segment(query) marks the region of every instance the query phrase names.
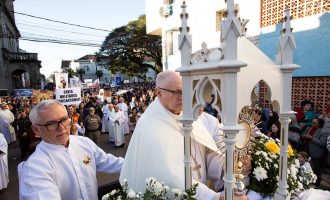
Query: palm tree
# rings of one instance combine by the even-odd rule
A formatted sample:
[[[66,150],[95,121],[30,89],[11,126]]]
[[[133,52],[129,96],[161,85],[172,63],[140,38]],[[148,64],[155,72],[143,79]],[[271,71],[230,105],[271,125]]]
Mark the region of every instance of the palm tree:
[[[80,79],[83,83],[82,76],[84,73],[85,75],[85,70],[82,68],[79,69],[77,69],[76,72],[78,75],[79,73]]]
[[[74,70],[71,68],[69,68],[64,71],[67,73],[68,73],[68,78],[74,78],[72,77],[76,75],[76,71],[75,73]]]
[[[101,70],[97,70],[95,74],[96,74],[96,76],[100,79],[103,75],[103,71]]]

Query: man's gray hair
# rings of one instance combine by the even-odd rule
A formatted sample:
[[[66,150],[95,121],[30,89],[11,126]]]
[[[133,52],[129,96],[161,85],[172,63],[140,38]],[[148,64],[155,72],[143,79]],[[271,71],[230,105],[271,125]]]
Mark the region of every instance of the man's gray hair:
[[[156,78],[156,88],[159,87],[164,87],[164,84],[168,84],[169,80],[168,81],[169,77],[170,77],[174,75],[177,75],[177,73],[173,71],[164,71],[160,73],[159,73]]]
[[[39,111],[48,107],[52,105],[58,105],[64,109],[66,112],[66,109],[64,105],[58,101],[56,100],[51,99],[49,100],[45,100],[40,102],[30,110],[29,117],[30,120],[33,125],[38,124],[40,121]]]

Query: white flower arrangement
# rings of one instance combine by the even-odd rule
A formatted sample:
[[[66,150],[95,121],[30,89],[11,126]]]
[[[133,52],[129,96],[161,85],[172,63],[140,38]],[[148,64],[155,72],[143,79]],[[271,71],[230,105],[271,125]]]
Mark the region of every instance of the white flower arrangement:
[[[273,196],[276,190],[277,186],[279,170],[279,161],[280,155],[279,140],[274,140],[262,134],[260,137],[251,148],[250,153],[252,157],[252,167],[253,169],[250,175],[250,189],[264,196]],[[292,199],[299,195],[303,191],[310,188],[311,184],[316,181],[316,175],[311,171],[307,171],[303,169],[300,165],[298,159],[294,158],[296,157],[295,151],[289,145],[288,149],[287,182],[289,187],[288,190]]]
[[[126,179],[120,180],[121,188],[116,190],[114,190],[107,194],[102,197],[102,200],[161,200],[170,199],[169,196],[174,196],[174,200],[186,200],[184,199],[194,200],[196,192],[197,184],[195,184],[188,190],[184,192],[182,190],[174,188],[172,190],[162,182],[157,181],[155,178],[151,177],[150,178],[146,178],[145,181],[147,186],[144,193],[138,192],[138,193],[128,188],[128,183]],[[169,194],[169,190],[170,191],[174,194]]]
[[[299,181],[303,186],[306,189],[310,188],[311,184],[316,182],[317,178],[317,177],[311,170],[307,171],[303,168],[301,168],[303,167],[299,168],[298,173],[299,177]]]
[[[253,170],[254,177],[255,176],[258,181],[263,180],[267,178],[268,178],[267,175],[267,171],[262,167],[259,166],[257,167]]]

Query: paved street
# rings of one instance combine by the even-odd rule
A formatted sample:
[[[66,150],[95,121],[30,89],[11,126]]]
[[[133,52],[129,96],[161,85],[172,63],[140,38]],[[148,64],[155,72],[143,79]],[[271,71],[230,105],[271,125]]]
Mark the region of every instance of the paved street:
[[[18,141],[14,143],[9,145],[8,151],[9,155],[8,154],[9,174],[9,179],[10,181],[8,187],[0,192],[0,199],[3,200],[17,200],[19,199],[18,192],[18,184],[17,169],[17,165],[22,161],[20,158],[20,151]],[[131,134],[125,136],[125,148],[115,148],[114,145],[109,143],[108,140],[108,135],[106,134],[102,134],[101,139],[101,148],[106,151],[106,152],[111,153],[116,156],[119,156],[124,157],[126,152],[129,141],[131,137]],[[98,173],[97,176],[99,186],[105,185],[118,179],[118,174],[111,175],[104,173]]]

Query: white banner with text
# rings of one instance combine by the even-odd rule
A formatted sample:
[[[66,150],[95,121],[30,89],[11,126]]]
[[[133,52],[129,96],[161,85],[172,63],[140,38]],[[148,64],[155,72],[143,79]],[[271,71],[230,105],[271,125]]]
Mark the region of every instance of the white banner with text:
[[[73,87],[75,88],[60,89],[56,89],[55,94],[56,92],[56,99],[64,105],[73,105],[71,104],[79,105],[79,104],[81,101],[81,88],[79,87]]]

